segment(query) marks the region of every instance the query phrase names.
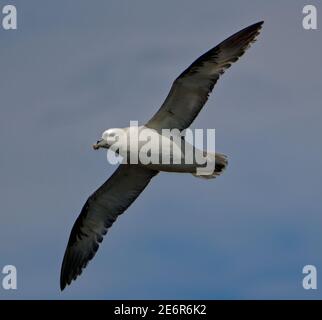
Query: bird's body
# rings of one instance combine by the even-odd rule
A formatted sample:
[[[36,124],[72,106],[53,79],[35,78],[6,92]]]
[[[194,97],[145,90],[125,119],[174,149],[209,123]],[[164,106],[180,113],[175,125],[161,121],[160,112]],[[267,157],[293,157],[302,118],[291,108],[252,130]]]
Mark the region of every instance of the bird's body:
[[[227,164],[227,159],[224,155],[196,149],[193,145],[187,143],[181,135],[182,131],[188,128],[201,110],[218,79],[232,63],[238,60],[255,40],[261,29],[263,22],[258,22],[236,33],[200,57],[183,72],[174,82],[168,96],[159,110],[144,126],[134,128],[110,129],[104,132],[101,140],[94,145],[94,149],[108,148],[129,158],[138,156],[138,161],[122,163],[108,180],[87,199],[72,229],[62,264],[60,284],[62,290],[80,275],[82,271],[95,254],[103,237],[119,215],[123,213],[135,200],[145,188],[153,177],[161,171],[170,172],[188,173],[205,178],[213,178],[219,175],[225,168]],[[133,152],[129,147],[129,140],[134,139],[133,129],[147,135],[155,135],[156,139],[150,146],[150,152],[144,152],[144,143],[138,139],[137,150],[143,150],[141,159],[135,147]],[[187,154],[191,151],[209,161],[211,170],[201,175],[197,171],[201,164],[193,157],[191,163],[186,163]],[[164,133],[164,129],[169,130],[177,129],[176,140],[169,139]],[[115,146],[115,137],[121,134],[128,138],[125,142]],[[169,162],[159,161],[150,162],[145,160],[152,158],[162,160],[162,156],[169,156]],[[171,147],[168,149],[160,149],[160,142]]]
[[[184,134],[178,130],[166,130],[158,131],[150,128],[143,125],[123,128],[115,128],[106,130],[110,136],[112,132],[114,138],[118,138],[116,143],[111,143],[108,148],[122,157],[123,163],[137,164],[153,170],[167,172],[196,174],[198,168],[205,168],[207,164],[209,168],[209,173],[201,176],[214,177],[223,170],[227,163],[226,156],[209,152],[195,148],[197,147],[187,141]],[[217,170],[213,170],[216,168],[217,163]]]

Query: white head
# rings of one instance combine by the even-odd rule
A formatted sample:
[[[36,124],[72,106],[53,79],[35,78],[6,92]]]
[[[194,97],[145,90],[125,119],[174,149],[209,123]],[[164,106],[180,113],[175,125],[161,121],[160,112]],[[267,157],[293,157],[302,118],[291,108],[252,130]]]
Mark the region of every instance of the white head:
[[[116,128],[112,128],[103,132],[102,137],[101,139],[96,142],[97,143],[93,145],[94,150],[96,150],[100,148],[105,148],[107,149],[119,139],[120,134],[122,134],[124,133],[122,129]]]

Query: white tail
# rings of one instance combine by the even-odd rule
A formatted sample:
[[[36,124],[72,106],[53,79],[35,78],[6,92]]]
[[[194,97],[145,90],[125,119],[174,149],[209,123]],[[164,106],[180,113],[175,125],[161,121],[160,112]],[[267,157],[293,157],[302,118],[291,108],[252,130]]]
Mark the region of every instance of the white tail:
[[[207,155],[210,159],[215,161],[215,167],[213,173],[208,175],[199,175],[196,173],[192,173],[192,175],[199,178],[208,179],[213,179],[220,175],[226,168],[228,164],[228,159],[226,155],[218,153],[208,153]]]

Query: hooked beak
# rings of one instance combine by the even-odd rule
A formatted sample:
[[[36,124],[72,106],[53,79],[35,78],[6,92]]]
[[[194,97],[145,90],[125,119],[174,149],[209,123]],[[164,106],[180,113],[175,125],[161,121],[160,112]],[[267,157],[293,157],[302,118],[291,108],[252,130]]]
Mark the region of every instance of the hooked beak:
[[[106,146],[105,141],[102,139],[98,140],[95,145],[94,143],[93,146],[92,146],[94,150],[97,150],[102,147]]]

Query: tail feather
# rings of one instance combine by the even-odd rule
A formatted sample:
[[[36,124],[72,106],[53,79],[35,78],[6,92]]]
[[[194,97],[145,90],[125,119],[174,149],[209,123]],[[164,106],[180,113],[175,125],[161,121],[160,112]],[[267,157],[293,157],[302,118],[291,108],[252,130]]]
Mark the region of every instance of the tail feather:
[[[215,161],[215,166],[214,170],[211,174],[207,175],[201,175],[196,173],[192,173],[192,175],[199,178],[208,179],[213,179],[222,174],[223,172],[226,168],[228,164],[228,159],[226,155],[218,153],[208,153],[208,156],[210,159]]]

